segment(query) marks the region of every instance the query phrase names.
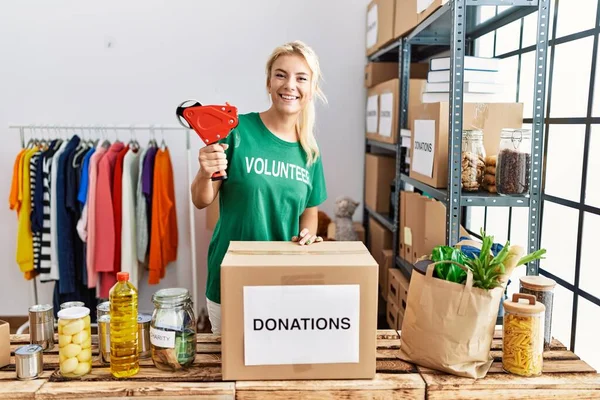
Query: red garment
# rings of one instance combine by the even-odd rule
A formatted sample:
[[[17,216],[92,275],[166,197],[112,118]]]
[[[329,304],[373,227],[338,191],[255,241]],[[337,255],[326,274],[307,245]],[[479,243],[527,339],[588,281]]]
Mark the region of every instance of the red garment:
[[[125,156],[129,149],[126,145],[118,154],[116,160],[114,170],[114,175],[112,195],[112,202],[114,213],[115,241],[114,267],[113,271],[116,273],[121,271],[121,243],[122,221],[122,187],[123,161]]]
[[[118,155],[125,145],[121,142],[115,142],[109,149],[101,159],[98,165],[96,196],[95,225],[95,249],[94,253],[96,271],[101,273],[99,298],[108,298],[110,289],[116,282],[116,274],[114,270],[115,240],[114,211],[112,201],[112,189],[114,178],[114,169]]]
[[[167,264],[177,259],[178,235],[178,231],[172,166],[170,158],[169,149],[159,150],[156,154],[153,178],[152,209],[149,261],[149,284],[158,284],[160,279],[164,278]]]

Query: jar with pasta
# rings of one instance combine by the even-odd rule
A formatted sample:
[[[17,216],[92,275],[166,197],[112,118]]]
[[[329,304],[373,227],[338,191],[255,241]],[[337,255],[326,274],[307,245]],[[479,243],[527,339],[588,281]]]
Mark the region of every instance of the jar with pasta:
[[[58,331],[60,372],[63,377],[74,378],[83,376],[87,374],[91,371],[92,356],[91,349],[91,331],[90,310],[86,307],[69,307],[58,312]]]
[[[543,365],[544,318],[545,308],[544,304],[536,301],[536,297],[530,294],[514,293],[512,300],[506,300],[503,304],[505,314],[503,320],[503,350],[502,363],[504,371],[521,376],[536,376],[541,374]]]

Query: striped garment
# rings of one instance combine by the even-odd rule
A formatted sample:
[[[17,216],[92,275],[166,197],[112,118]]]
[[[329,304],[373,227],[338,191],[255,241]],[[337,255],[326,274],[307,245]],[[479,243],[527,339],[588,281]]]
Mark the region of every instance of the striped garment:
[[[36,181],[37,171],[37,161],[43,152],[39,151],[33,155],[30,160],[30,182],[31,204],[31,214],[33,215],[36,211],[34,198],[35,196]],[[33,249],[33,261],[34,269],[39,271],[39,267],[41,248],[41,232],[32,229]]]

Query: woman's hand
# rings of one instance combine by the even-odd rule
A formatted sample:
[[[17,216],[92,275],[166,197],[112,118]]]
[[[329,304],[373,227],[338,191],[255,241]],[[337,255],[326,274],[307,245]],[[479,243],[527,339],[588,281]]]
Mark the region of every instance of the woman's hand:
[[[292,242],[298,242],[299,245],[309,245],[316,242],[321,242],[323,241],[322,237],[315,235],[311,234],[307,228],[305,228],[300,232],[299,236],[296,236],[292,237]]]
[[[200,149],[198,158],[200,165],[200,176],[209,180],[215,172],[226,170],[228,162],[226,156],[225,151],[229,146],[226,144],[214,144],[212,145],[206,146]]]

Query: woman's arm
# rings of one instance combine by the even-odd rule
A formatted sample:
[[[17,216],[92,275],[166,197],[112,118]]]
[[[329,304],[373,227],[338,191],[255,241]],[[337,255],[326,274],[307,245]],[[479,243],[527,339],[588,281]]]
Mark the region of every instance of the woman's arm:
[[[226,144],[214,144],[202,148],[199,152],[199,161],[200,167],[191,185],[191,195],[193,204],[199,209],[203,209],[213,202],[220,188],[222,181],[211,181],[212,174],[218,171],[225,171],[227,167],[227,161],[225,151],[229,146]]]
[[[195,177],[191,185],[191,193],[192,201],[196,208],[202,209],[210,205],[214,200],[220,188],[222,181],[212,181],[211,178],[207,178],[203,177],[199,171]]]
[[[300,231],[299,244],[301,245],[314,243],[317,239],[316,235],[318,227],[318,207],[312,207],[306,208],[304,212],[300,215],[299,225]]]

